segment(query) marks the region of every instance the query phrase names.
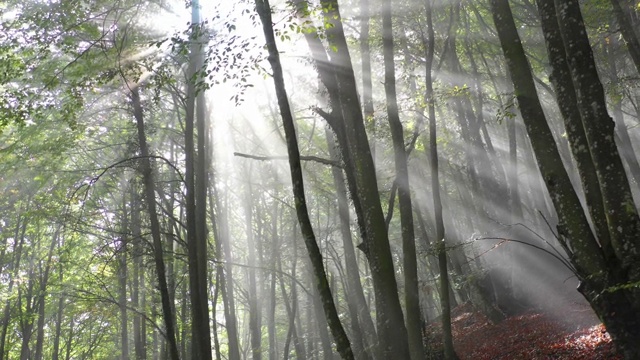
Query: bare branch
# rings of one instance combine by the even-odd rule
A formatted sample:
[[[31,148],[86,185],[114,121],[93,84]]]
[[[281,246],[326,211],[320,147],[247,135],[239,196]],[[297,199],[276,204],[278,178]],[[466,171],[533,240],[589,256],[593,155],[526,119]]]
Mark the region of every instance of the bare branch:
[[[247,154],[236,152],[234,152],[234,156],[248,158],[262,161],[281,160],[288,160],[288,156],[260,156]],[[343,167],[341,163],[335,161],[314,156],[300,156],[301,160],[318,162],[319,163],[339,168]]]

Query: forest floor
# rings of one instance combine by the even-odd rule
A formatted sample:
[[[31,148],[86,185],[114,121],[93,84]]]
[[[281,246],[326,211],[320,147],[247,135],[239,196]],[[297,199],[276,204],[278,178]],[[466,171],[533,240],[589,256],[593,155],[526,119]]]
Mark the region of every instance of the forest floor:
[[[554,315],[531,311],[517,316],[512,316],[497,324],[491,324],[486,317],[477,311],[470,304],[464,304],[452,310],[452,328],[455,350],[461,360],[557,359],[584,360],[605,360],[623,359],[616,352],[610,336],[589,307],[576,304],[562,311],[562,316]],[[427,340],[431,349],[442,349],[440,324],[432,324],[427,329]]]

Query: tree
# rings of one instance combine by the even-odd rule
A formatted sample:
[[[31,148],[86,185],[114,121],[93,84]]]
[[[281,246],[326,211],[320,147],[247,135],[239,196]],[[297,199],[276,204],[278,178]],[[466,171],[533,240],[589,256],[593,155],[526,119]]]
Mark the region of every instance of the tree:
[[[632,339],[638,338],[637,329],[636,305],[633,299],[634,290],[626,290],[624,285],[637,281],[635,271],[626,269],[627,264],[635,262],[636,237],[627,234],[637,234],[638,218],[628,187],[628,183],[613,141],[613,123],[606,113],[601,83],[598,79],[577,2],[563,3],[562,7],[557,7],[558,19],[571,72],[573,84],[576,88],[578,107],[582,124],[570,123],[569,126],[582,126],[587,138],[602,195],[611,243],[598,242],[590,228],[585,214],[563,166],[556,147],[548,147],[552,137],[539,101],[526,57],[519,39],[508,2],[500,0],[493,0],[491,4],[495,23],[503,50],[511,73],[519,105],[542,173],[559,217],[558,234],[581,280],[579,290],[591,304],[611,332],[618,346],[629,360],[638,356],[638,347]],[[543,9],[543,16],[553,16],[553,12]],[[614,259],[610,256],[609,246],[613,247]],[[614,191],[611,187],[614,183],[621,187]],[[577,50],[581,52],[580,59],[575,59]],[[602,133],[610,133],[610,137],[601,137]],[[619,200],[614,208],[612,204],[613,199]],[[588,150],[577,148],[574,152]],[[623,233],[631,238],[620,237]],[[611,228],[612,224],[618,224],[616,228]],[[600,130],[596,139],[596,129]]]
[[[396,180],[398,190],[402,235],[405,294],[405,306],[407,330],[411,358],[416,360],[424,358],[419,299],[417,265],[412,203],[408,167],[408,156],[405,149],[404,131],[399,114],[396,89],[395,75],[394,44],[392,22],[391,0],[385,0],[382,8],[383,26],[383,45],[385,76],[385,89],[387,109],[387,114],[393,142],[395,164],[396,168]]]
[[[304,191],[304,186],[300,158],[293,117],[289,105],[289,100],[285,88],[282,68],[279,59],[279,53],[276,45],[271,16],[271,9],[268,0],[256,0],[256,9],[261,20],[269,54],[269,61],[272,68],[279,109],[283,122],[287,146],[295,203],[296,213],[311,262],[315,278],[317,289],[322,301],[322,305],[330,328],[337,345],[337,349],[343,359],[354,359],[354,357],[349,340],[343,328],[337,312],[324,268],[322,256],[319,250],[308,213]]]

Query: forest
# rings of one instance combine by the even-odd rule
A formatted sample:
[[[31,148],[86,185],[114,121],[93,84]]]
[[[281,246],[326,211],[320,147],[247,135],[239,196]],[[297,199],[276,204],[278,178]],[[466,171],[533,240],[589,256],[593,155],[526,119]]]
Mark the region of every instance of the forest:
[[[139,360],[340,359],[377,360],[398,359],[640,359],[640,0],[271,0],[204,1],[200,0],[3,0],[0,9],[0,360],[87,359]]]

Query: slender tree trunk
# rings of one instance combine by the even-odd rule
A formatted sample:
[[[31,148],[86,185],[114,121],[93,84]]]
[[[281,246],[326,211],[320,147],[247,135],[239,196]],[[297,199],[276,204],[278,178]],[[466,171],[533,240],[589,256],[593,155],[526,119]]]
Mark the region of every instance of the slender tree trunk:
[[[161,236],[160,225],[156,209],[155,186],[145,131],[142,108],[138,88],[134,87],[131,91],[131,98],[138,131],[138,140],[140,148],[141,157],[141,171],[143,176],[144,188],[151,226],[154,260],[162,303],[163,319],[165,324],[167,340],[169,344],[170,356],[171,360],[179,360],[179,356],[175,336],[175,324],[171,307],[166,277]]]
[[[256,279],[256,270],[253,266],[248,269],[249,295],[249,326],[250,330],[252,358],[258,360],[262,358],[262,347],[261,343],[262,339],[261,324],[261,313],[258,301],[259,294]],[[251,184],[247,183],[247,190],[244,208],[245,212],[245,223],[248,251],[248,263],[259,265],[256,254],[256,242],[254,241],[253,218],[253,194]],[[250,181],[250,177],[246,178]]]
[[[120,308],[121,336],[121,360],[129,360],[129,346],[127,303],[128,258],[127,255],[128,251],[127,249],[128,241],[127,234],[129,230],[129,221],[127,209],[127,202],[126,191],[123,191],[122,208],[122,218],[121,223],[122,229],[122,233],[120,241],[119,254],[119,270],[118,274],[119,286],[119,296],[118,300]],[[122,189],[126,189],[124,180],[122,183]]]
[[[15,239],[12,250],[13,258],[9,267],[7,268],[13,270],[13,274],[9,278],[9,283],[7,287],[7,293],[12,294],[15,281],[19,273],[23,250],[24,238],[27,226],[27,222],[20,213],[18,215],[14,235],[14,239]],[[5,303],[2,322],[2,329],[0,335],[0,359],[4,359],[9,360],[6,348],[6,338],[11,319],[11,298],[8,298]],[[28,198],[27,204],[31,201]]]
[[[51,264],[55,248],[58,246],[60,229],[60,225],[56,229],[53,235],[44,267],[44,272],[41,276],[37,300],[38,308],[38,317],[36,333],[36,348],[34,354],[34,360],[40,360],[43,358],[44,335],[45,313],[45,305],[46,295],[50,271],[51,271]]]
[[[435,39],[432,18],[432,13],[431,0],[425,0],[426,10],[428,39],[426,73],[425,77],[426,91],[425,97],[427,101],[429,121],[429,148],[431,175],[431,182],[434,210],[436,234],[434,242],[438,251],[438,259],[440,274],[440,294],[442,313],[442,320],[444,353],[445,359],[452,360],[457,358],[453,346],[453,339],[451,329],[451,319],[449,293],[449,283],[447,267],[447,258],[445,242],[445,233],[440,195],[437,143],[437,133],[434,98],[433,100],[432,75],[431,75],[435,46]]]
[[[395,82],[395,68],[391,0],[385,0],[382,7],[383,27],[383,48],[385,75],[385,87],[387,114],[393,143],[400,212],[403,258],[403,267],[405,291],[405,304],[407,332],[411,359],[420,360],[425,357],[422,338],[419,296],[416,251],[408,165],[408,160],[405,148],[404,131],[399,115]]]
[[[575,252],[585,255],[576,258],[577,266],[586,270],[594,270],[602,268],[603,260],[601,249],[597,246],[594,237],[591,232],[577,195],[573,189],[567,173],[564,167],[556,146],[549,146],[554,143],[553,137],[538,98],[530,68],[520,41],[507,0],[492,0],[491,3],[494,20],[513,83],[520,110],[536,156],[539,167],[560,218],[559,230],[563,240],[567,235],[581,240],[581,247],[576,247]]]
[[[297,247],[295,246],[296,228],[295,223],[293,229],[294,236],[292,237],[293,245],[293,251],[291,275],[291,297],[290,301],[287,294],[284,280],[282,276],[280,276],[280,287],[283,300],[289,321],[287,335],[285,341],[283,354],[285,360],[289,358],[291,340],[293,341],[296,355],[298,359],[306,359],[304,344],[298,335],[298,331],[296,321],[298,317],[297,274],[296,270],[297,260]],[[279,272],[282,273],[282,267],[280,255],[276,259]]]
[[[57,310],[56,315],[56,322],[54,336],[52,355],[52,360],[58,360],[60,357],[60,342],[62,335],[62,325],[64,312],[65,302],[65,295],[61,292],[59,295]],[[58,265],[59,282],[62,286],[63,280],[63,265],[61,261]],[[0,359],[2,359],[2,353],[0,353]]]
[[[225,321],[230,360],[241,360],[239,345],[235,304],[233,267],[232,266],[233,260],[229,238],[230,237],[228,225],[228,206],[222,200],[216,189],[214,185],[211,190],[213,193],[213,197],[212,201],[215,201],[218,227],[218,233],[216,237],[216,254],[219,261],[223,259],[224,265],[219,268],[221,272],[220,279],[220,289],[223,300]]]
[[[322,258],[309,217],[305,198],[302,171],[294,121],[285,88],[282,68],[279,58],[279,53],[275,41],[271,16],[271,9],[268,0],[256,0],[256,7],[261,20],[269,54],[269,61],[272,67],[275,86],[280,112],[283,122],[287,144],[291,177],[295,199],[295,208],[312,266],[317,288],[320,295],[327,320],[337,346],[338,351],[345,360],[354,358],[348,338],[343,328],[336,309],[325,271]]]
[[[376,122],[374,110],[373,95],[371,58],[370,43],[370,13],[369,0],[360,0],[360,49],[362,76],[362,94],[363,114],[365,123],[370,123],[370,128],[372,132],[372,139],[371,150],[373,158],[375,159],[375,140]]]
[[[141,299],[141,292],[142,286],[140,282],[143,265],[144,243],[142,238],[141,206],[141,199],[139,198],[138,191],[133,185],[131,188],[131,196],[130,205],[132,209],[131,214],[131,230],[133,237],[133,241],[132,261],[133,259],[131,302],[134,307],[143,311],[144,308]],[[134,351],[136,360],[141,360],[141,321],[145,320],[138,314],[133,314],[133,335]]]
[[[273,204],[272,219],[272,248],[270,269],[274,269],[270,274],[269,295],[267,320],[268,322],[269,359],[270,360],[276,360],[278,353],[276,327],[276,302],[277,278],[275,270],[277,265],[276,259],[280,250],[279,245],[278,223],[279,217],[279,203],[274,201]]]

